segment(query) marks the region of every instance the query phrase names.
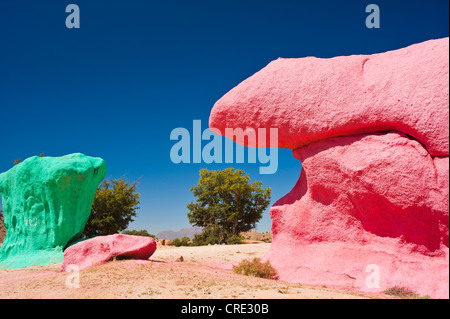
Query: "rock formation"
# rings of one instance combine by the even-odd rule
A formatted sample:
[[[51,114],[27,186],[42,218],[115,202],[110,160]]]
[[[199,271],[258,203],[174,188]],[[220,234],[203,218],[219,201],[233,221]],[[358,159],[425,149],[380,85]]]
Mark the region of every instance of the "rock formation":
[[[173,242],[172,240],[164,239],[158,239],[157,241],[157,245],[162,246],[173,246]]]
[[[281,279],[286,281],[353,288],[368,292],[378,292],[393,286],[407,287],[422,295],[448,299],[449,288],[449,38],[420,43],[398,50],[372,55],[357,55],[325,59],[310,57],[299,59],[278,59],[235,87],[215,104],[210,117],[211,130],[224,135],[226,128],[258,129],[263,128],[278,128],[278,147],[291,149],[302,164],[301,177],[291,192],[274,204],[271,210],[273,240],[270,252],[266,256],[277,269]]]
[[[67,248],[64,252],[64,258],[62,266],[62,271],[68,271],[73,270],[75,265],[79,270],[102,264],[116,257],[132,259],[141,259],[146,260],[155,252],[157,247],[156,242],[152,237],[138,236],[119,234],[100,236],[79,242]]]
[[[63,250],[69,242],[78,238],[82,233],[91,211],[91,206],[98,186],[105,176],[106,172],[106,164],[102,159],[89,157],[82,154],[74,154],[61,157],[32,157],[17,165],[8,171],[0,175],[0,194],[3,200],[4,222],[6,229],[6,236],[0,250],[0,268],[6,269],[13,268],[20,268],[62,262],[63,258]]]

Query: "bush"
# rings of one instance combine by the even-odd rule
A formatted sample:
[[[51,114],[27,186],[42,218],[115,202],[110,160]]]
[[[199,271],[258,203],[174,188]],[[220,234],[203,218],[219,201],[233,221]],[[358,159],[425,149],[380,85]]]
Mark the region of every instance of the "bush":
[[[233,267],[233,269],[236,273],[241,274],[248,276],[251,276],[263,278],[274,279],[277,277],[277,273],[276,269],[272,267],[269,261],[262,263],[260,259],[255,257],[251,260],[245,259],[239,263],[239,265]]]
[[[233,235],[229,237],[228,237],[226,241],[227,246],[228,245],[241,244],[243,243],[243,237],[238,235]]]
[[[205,227],[200,234],[195,234],[192,243],[195,246],[201,246],[211,244],[211,245],[218,244],[225,242],[226,236],[225,232],[217,225],[214,225],[209,227]]]
[[[413,299],[429,299],[429,296],[425,296],[423,297],[419,295],[410,289],[405,287],[395,286],[384,291],[385,294],[395,296],[402,298]]]
[[[198,234],[195,234],[192,243],[193,246],[198,246],[219,244],[226,244],[230,245],[235,244],[242,244],[243,237],[239,235],[234,235],[230,232],[224,229],[218,225],[211,225],[211,226],[203,228],[202,233]]]
[[[175,238],[172,242],[173,245],[177,247],[184,246],[190,246],[190,239],[187,237],[182,237],[181,239],[179,238]]]

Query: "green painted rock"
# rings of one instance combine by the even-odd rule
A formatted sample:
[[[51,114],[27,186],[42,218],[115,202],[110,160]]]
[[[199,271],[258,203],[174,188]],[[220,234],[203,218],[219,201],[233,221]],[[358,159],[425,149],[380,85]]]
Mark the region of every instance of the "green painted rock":
[[[60,157],[31,157],[4,173],[0,174],[0,194],[2,198],[6,231],[6,237],[0,249],[0,269],[12,269],[44,265],[63,261],[63,250],[68,243],[80,237],[91,212],[91,207],[98,185],[104,178],[106,174],[106,163],[100,158],[89,157],[82,154],[73,154]]]

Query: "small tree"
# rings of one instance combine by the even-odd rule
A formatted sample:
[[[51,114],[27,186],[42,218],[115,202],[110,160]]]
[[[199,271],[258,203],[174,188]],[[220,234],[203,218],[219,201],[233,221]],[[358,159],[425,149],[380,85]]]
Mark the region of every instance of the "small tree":
[[[192,202],[186,206],[189,208],[188,219],[193,226],[199,226],[204,228],[202,233],[194,237],[194,244],[221,243],[226,243],[230,238],[235,243],[240,233],[253,229],[258,221],[262,218],[262,214],[269,204],[270,200],[271,188],[262,189],[262,182],[257,181],[250,183],[250,178],[242,170],[229,168],[223,170],[211,171],[207,169],[201,169],[199,183],[191,188],[190,190],[197,199],[195,203]]]
[[[136,211],[140,202],[140,194],[136,192],[138,181],[133,183],[127,182],[123,177],[119,179],[114,179],[110,181],[104,180],[98,188],[92,205],[91,214],[85,227],[83,235],[87,237],[115,234],[126,229],[129,223],[133,221],[133,217],[137,215]]]

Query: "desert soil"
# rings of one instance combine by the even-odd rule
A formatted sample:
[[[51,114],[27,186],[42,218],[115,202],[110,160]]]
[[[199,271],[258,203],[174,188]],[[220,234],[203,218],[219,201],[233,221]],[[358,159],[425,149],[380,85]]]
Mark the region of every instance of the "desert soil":
[[[270,244],[256,244],[191,247],[159,247],[149,261],[125,260],[118,260],[79,271],[79,288],[72,287],[76,284],[75,273],[60,273],[60,264],[14,270],[0,270],[0,298],[162,298],[166,299],[175,298],[254,298],[258,299],[291,298],[305,299],[318,298],[327,299],[386,298],[386,295],[366,295],[349,291],[340,291],[323,287],[316,287],[282,282],[282,281],[244,276],[233,272],[232,265],[246,258],[261,257],[269,250]],[[177,261],[182,255],[184,261]]]

